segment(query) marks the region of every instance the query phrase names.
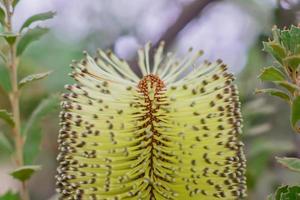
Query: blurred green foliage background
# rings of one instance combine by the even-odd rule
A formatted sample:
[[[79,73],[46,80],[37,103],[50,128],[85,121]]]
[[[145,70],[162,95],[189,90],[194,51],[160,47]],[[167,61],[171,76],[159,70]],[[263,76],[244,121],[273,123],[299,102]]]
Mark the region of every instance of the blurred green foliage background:
[[[249,199],[264,199],[281,184],[300,184],[300,175],[285,169],[276,162],[274,156],[300,156],[300,136],[293,133],[288,122],[289,107],[282,102],[274,98],[262,95],[254,95],[255,88],[263,88],[262,84],[257,78],[263,66],[270,66],[273,62],[267,54],[262,51],[262,42],[268,39],[273,24],[282,27],[300,23],[300,1],[294,0],[261,1],[257,0],[225,0],[207,1],[179,0],[173,1],[169,0],[159,1],[134,0],[130,3],[126,1],[88,1],[84,2],[75,0],[66,1],[52,1],[22,0],[16,12],[18,13],[15,20],[16,25],[20,24],[32,12],[43,11],[47,9],[56,10],[58,15],[48,24],[53,30],[40,41],[33,44],[23,56],[19,70],[19,78],[31,74],[50,70],[54,72],[44,81],[38,81],[23,91],[21,101],[21,110],[23,122],[27,123],[31,114],[37,106],[45,99],[62,93],[64,84],[73,82],[68,75],[70,71],[69,64],[74,59],[80,59],[82,55],[82,50],[87,49],[92,55],[97,47],[104,48],[111,48],[130,62],[134,62],[133,52],[148,40],[155,42],[161,39],[165,39],[170,50],[178,50],[179,54],[185,50],[187,45],[191,45],[196,48],[205,50],[208,59],[222,58],[236,75],[242,102],[242,110],[244,118],[244,129],[242,139],[245,144],[247,162],[248,190]],[[33,200],[50,199],[55,193],[55,177],[57,146],[56,140],[59,127],[58,110],[59,104],[55,102],[54,109],[35,123],[42,129],[32,130],[32,143],[41,141],[38,157],[34,162],[42,165],[42,169],[30,181],[31,196]],[[10,158],[11,152],[2,136],[0,136],[0,194],[10,189],[15,190],[19,186],[7,173],[14,168]],[[0,87],[0,107],[10,110],[8,98],[5,94],[4,89]],[[8,77],[0,63],[0,76],[1,82],[6,82]],[[5,134],[10,134],[9,130],[0,120],[0,130]],[[4,46],[4,41],[0,41],[0,47]],[[31,151],[29,143],[28,151]]]

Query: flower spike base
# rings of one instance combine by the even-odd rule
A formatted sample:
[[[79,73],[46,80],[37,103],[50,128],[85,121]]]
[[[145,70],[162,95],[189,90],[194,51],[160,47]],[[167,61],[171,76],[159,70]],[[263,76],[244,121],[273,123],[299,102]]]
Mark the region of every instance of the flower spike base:
[[[245,196],[245,160],[239,136],[241,124],[240,105],[232,75],[228,73],[225,65],[219,60],[213,63],[207,62],[198,64],[197,59],[202,55],[202,51],[194,53],[191,49],[183,59],[178,59],[172,54],[163,55],[163,42],[154,53],[153,59],[149,57],[150,44],[139,50],[139,67],[143,77],[139,78],[125,61],[118,58],[111,52],[106,53],[99,50],[95,59],[85,53],[85,58],[81,61],[72,63],[73,71],[71,75],[78,84],[65,86],[70,92],[63,95],[61,118],[61,128],[58,141],[59,145],[57,187],[62,199],[111,200],[127,199],[132,200],[158,200],[171,199],[187,200],[191,199],[212,200],[216,199],[239,200]]]

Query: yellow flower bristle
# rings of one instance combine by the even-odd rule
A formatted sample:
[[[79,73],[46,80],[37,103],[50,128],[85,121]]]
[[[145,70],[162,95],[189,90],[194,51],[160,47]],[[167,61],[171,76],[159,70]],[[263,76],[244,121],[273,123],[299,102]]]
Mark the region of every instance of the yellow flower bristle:
[[[157,49],[153,59],[149,57],[150,43],[145,48],[138,51],[139,59],[139,66],[143,76],[139,78],[125,61],[118,58],[112,52],[106,53],[100,50],[96,58],[91,57],[85,53],[85,58],[80,62],[74,62],[71,76],[76,80],[77,84],[65,86],[70,92],[63,95],[61,118],[61,128],[58,141],[59,145],[57,184],[57,190],[61,195],[61,199],[111,200],[132,199],[150,200],[179,199],[212,200],[216,199],[237,200],[241,199],[246,195],[245,160],[242,148],[243,144],[238,140],[241,129],[240,105],[236,87],[233,83],[233,76],[227,72],[226,66],[219,60],[213,63],[205,62],[200,64],[196,61],[204,52],[190,52],[184,59],[178,59],[172,54],[163,55],[163,42]]]

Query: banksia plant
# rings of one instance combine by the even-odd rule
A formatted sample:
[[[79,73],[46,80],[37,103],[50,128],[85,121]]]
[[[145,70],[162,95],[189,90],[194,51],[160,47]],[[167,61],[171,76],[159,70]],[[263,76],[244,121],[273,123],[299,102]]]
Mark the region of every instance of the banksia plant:
[[[34,161],[39,153],[40,149],[42,135],[40,124],[41,118],[54,109],[58,98],[52,97],[43,101],[38,105],[34,109],[27,120],[23,119],[24,115],[21,111],[21,98],[25,92],[23,88],[30,87],[33,82],[46,78],[52,72],[46,72],[28,75],[24,77],[20,77],[20,61],[23,57],[23,53],[30,47],[33,42],[37,41],[50,30],[44,27],[36,26],[37,22],[48,20],[54,17],[55,13],[50,11],[36,14],[25,19],[20,29],[17,29],[14,25],[13,20],[16,8],[21,0],[0,0],[0,36],[1,40],[0,47],[0,83],[1,99],[7,99],[11,105],[7,108],[1,108],[6,105],[0,105],[0,118],[1,122],[0,133],[0,143],[6,143],[6,152],[1,151],[1,155],[7,154],[12,157],[14,168],[10,173],[12,177],[20,182],[19,188],[19,192],[14,192],[8,191],[0,195],[0,199],[15,199],[30,200],[29,190],[27,183],[35,172],[41,169],[41,165],[35,165]],[[0,185],[4,185],[6,181],[0,180]],[[2,120],[4,123],[2,127]]]
[[[290,114],[290,123],[295,133],[300,133],[300,28],[293,25],[290,28],[278,29],[275,25],[272,31],[274,37],[268,41],[263,43],[265,51],[269,53],[275,60],[274,65],[263,69],[263,70],[259,77],[262,81],[271,83],[278,88],[257,89],[256,93],[266,93],[280,98],[286,102],[289,106],[291,111]],[[270,195],[268,200],[300,199],[300,185],[296,186],[283,186],[277,189],[275,195]],[[276,160],[285,167],[293,171],[300,173],[300,158],[284,157],[276,157]]]
[[[63,199],[204,199],[241,199],[246,195],[245,176],[245,160],[242,148],[243,144],[238,140],[241,129],[240,105],[236,87],[233,83],[233,76],[227,72],[227,67],[219,60],[213,63],[207,62],[200,64],[196,61],[202,55],[201,51],[194,53],[191,49],[183,59],[178,59],[172,54],[163,55],[163,43],[161,43],[151,60],[149,53],[151,45],[147,44],[144,49],[138,51],[139,58],[138,62],[142,75],[141,79],[133,72],[127,63],[110,52],[99,50],[95,59],[85,53],[85,58],[79,62],[75,62],[71,65],[73,69],[71,75],[77,83],[65,86],[70,92],[63,95],[61,118],[61,128],[58,141],[59,145],[57,184],[57,189]]]

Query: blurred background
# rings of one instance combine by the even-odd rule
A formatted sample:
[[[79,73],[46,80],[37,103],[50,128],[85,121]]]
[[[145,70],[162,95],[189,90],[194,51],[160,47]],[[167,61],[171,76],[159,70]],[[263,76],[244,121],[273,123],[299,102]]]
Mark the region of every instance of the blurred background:
[[[21,101],[22,120],[26,122],[36,106],[46,98],[53,95],[62,93],[64,84],[73,82],[67,75],[70,71],[69,64],[74,59],[81,59],[83,49],[93,55],[97,48],[111,49],[121,57],[131,62],[136,59],[136,50],[149,41],[155,44],[161,40],[165,40],[169,51],[176,51],[179,55],[183,54],[191,47],[205,51],[203,59],[214,60],[221,57],[229,66],[230,70],[236,75],[241,97],[244,120],[244,132],[242,138],[244,142],[247,160],[248,191],[249,199],[257,200],[266,199],[267,195],[273,192],[278,185],[285,184],[300,184],[300,175],[287,170],[275,162],[275,156],[300,156],[300,137],[293,133],[289,124],[289,107],[279,100],[271,97],[254,95],[254,89],[264,87],[257,77],[263,67],[271,65],[273,61],[266,53],[262,52],[262,42],[268,39],[272,26],[276,24],[279,28],[300,23],[300,0],[161,0],[157,1],[143,0],[91,0],[87,1],[77,0],[21,0],[17,7],[14,22],[15,27],[19,28],[26,18],[34,14],[51,10],[58,12],[55,18],[40,25],[51,27],[51,32],[41,40],[31,45],[21,60],[19,71],[20,78],[30,74],[52,70],[53,72],[46,81],[37,81],[32,88],[25,88]],[[35,150],[39,157],[32,162],[42,165],[42,169],[30,180],[31,195],[33,200],[51,199],[55,193],[55,172],[56,166],[58,123],[58,108],[54,110],[42,118],[41,129],[31,134],[33,141],[42,140],[40,148]],[[5,142],[0,140],[0,195],[8,190],[17,190],[18,184],[7,173],[14,168],[10,156],[12,152],[8,149]],[[0,86],[0,108],[9,108],[9,100]],[[0,132],[9,132],[0,121]],[[2,81],[7,78],[0,70],[0,77]]]

